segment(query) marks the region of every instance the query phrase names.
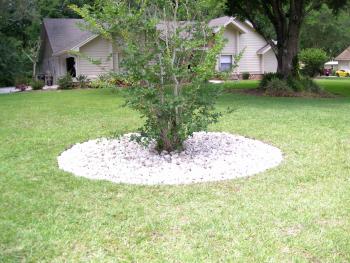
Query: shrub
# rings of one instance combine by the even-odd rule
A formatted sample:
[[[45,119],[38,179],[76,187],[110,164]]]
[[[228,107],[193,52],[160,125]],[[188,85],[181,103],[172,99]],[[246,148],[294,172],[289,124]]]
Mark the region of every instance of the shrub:
[[[249,80],[250,76],[250,73],[248,72],[243,72],[242,75],[243,80]]]
[[[230,72],[224,71],[217,71],[213,76],[213,78],[220,80],[225,81],[229,80],[232,75]]]
[[[74,87],[73,82],[72,76],[70,74],[66,74],[68,75],[63,76],[58,79],[58,84],[60,89],[72,89]]]
[[[15,85],[16,87],[20,85],[24,85],[28,86],[31,80],[30,79],[30,78],[23,76],[17,76],[15,79]]]
[[[20,90],[21,91],[25,91],[28,86],[30,82],[30,78],[23,76],[17,76],[15,79],[15,85],[16,89]]]
[[[320,93],[322,92],[322,88],[314,81],[311,78],[307,77],[305,78],[301,78],[303,79],[299,80],[300,84],[304,89],[304,91],[306,91],[314,93]]]
[[[267,73],[263,76],[262,80],[261,80],[258,88],[264,90],[266,90],[266,87],[269,82],[274,79],[281,79],[284,77],[281,74],[277,73],[276,73],[270,72],[272,73]]]
[[[277,78],[273,78],[269,81],[268,81],[265,87],[265,92],[267,95],[274,96],[290,96],[293,92],[292,88],[289,85],[287,81]]]
[[[125,73],[119,73],[113,72],[109,73],[110,80],[108,81],[115,85],[119,87],[125,87],[133,85],[135,81],[133,78]]]
[[[134,84],[135,81],[133,80],[131,76],[130,76],[125,73],[109,72],[109,73],[101,75],[98,77],[98,81],[94,81],[96,82],[91,86],[98,86],[95,88],[106,87],[110,88],[121,87],[128,87]]]
[[[86,75],[79,75],[76,77],[77,83],[78,88],[85,88],[87,87],[88,79]]]
[[[289,90],[289,92],[300,92],[304,91],[316,93],[320,93],[322,90],[311,78],[307,77],[303,77],[299,79],[290,77],[285,80],[281,74],[275,73],[268,73],[266,74],[265,74],[261,82],[260,81],[259,89],[265,90],[266,92],[269,88],[270,90],[269,94],[272,95],[277,94],[277,95],[274,96],[286,96],[284,95],[278,95],[278,92],[275,91],[278,87],[277,83],[278,84],[280,84],[281,88],[282,89],[280,93],[282,94],[286,93],[285,85],[287,85]],[[274,81],[272,86],[271,82],[272,80],[281,80],[282,82]],[[271,87],[272,89],[275,92],[271,92]]]
[[[105,80],[101,80],[100,78],[93,80],[87,85],[91,88],[99,89],[102,88],[116,88],[116,86],[115,85],[110,83],[110,82]]]
[[[45,85],[44,81],[40,80],[33,80],[30,82],[30,86],[31,86],[33,90],[41,90],[44,86]]]
[[[328,59],[327,53],[321,49],[315,48],[307,48],[309,49],[305,49],[300,52],[299,57],[300,61],[305,65],[302,69],[302,70],[303,75],[310,76],[308,77],[313,77],[320,73],[322,69],[324,64]]]

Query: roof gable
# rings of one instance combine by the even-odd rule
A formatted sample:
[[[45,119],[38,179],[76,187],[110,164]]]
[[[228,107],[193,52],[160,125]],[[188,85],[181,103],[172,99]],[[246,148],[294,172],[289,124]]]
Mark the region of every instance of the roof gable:
[[[93,33],[86,30],[81,30],[77,24],[85,22],[81,19],[66,19],[62,18],[56,19],[49,19],[44,19],[43,23],[54,55],[61,52],[71,49],[83,42],[94,36]]]
[[[217,30],[221,27],[226,27],[229,25],[231,25],[235,27],[241,33],[247,33],[247,30],[233,17],[225,16],[210,20],[209,25],[211,27]]]
[[[47,18],[43,20],[43,25],[46,31],[48,39],[52,49],[53,55],[57,55],[63,52],[68,51],[85,44],[94,39],[97,35],[87,30],[82,30],[79,26],[79,24],[83,24],[85,23],[83,19],[55,18]],[[226,27],[230,25],[237,29],[241,33],[246,33],[247,29],[243,25],[244,23],[239,22],[236,18],[225,16],[210,20],[209,25],[214,31],[219,29],[221,27]],[[157,27],[161,30],[164,30],[164,23],[160,23]],[[181,22],[185,25],[191,22]]]
[[[346,49],[340,54],[334,59],[336,60],[350,60],[350,46]]]

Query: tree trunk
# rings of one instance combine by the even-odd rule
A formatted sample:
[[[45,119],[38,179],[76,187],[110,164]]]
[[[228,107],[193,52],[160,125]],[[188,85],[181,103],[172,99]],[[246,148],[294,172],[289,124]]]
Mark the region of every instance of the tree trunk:
[[[279,73],[286,79],[290,77],[294,78],[298,78],[298,63],[299,41],[300,31],[304,16],[303,6],[304,6],[303,0],[290,0],[289,13],[284,13],[282,7],[278,5],[274,5],[274,10],[278,18],[276,23],[274,24],[277,36],[277,53],[278,67],[277,72]]]
[[[34,81],[36,78],[36,69],[37,63],[35,62],[33,62],[33,70],[32,77]]]
[[[297,58],[299,50],[299,37],[301,26],[300,21],[294,23],[290,21],[289,23],[288,30],[280,30],[278,33],[277,53],[278,67],[277,72],[280,73],[286,80],[288,77],[297,78],[298,76],[298,70],[295,68],[298,67],[298,60]]]
[[[295,78],[299,76],[297,76],[296,64],[298,52],[299,51],[298,44],[298,38],[293,37],[293,38],[286,39],[282,45],[278,45],[278,51],[277,55],[278,65],[277,72],[283,76],[283,78],[288,79],[286,78],[291,77]]]

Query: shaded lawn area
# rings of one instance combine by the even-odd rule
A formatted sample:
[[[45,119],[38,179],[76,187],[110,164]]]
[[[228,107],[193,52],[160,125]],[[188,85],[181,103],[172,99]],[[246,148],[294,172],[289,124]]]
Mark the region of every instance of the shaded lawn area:
[[[338,78],[332,79],[317,79],[316,82],[322,87],[326,90],[340,96],[350,97],[350,78]]]
[[[317,83],[325,90],[333,94],[343,97],[350,97],[350,78],[321,78],[319,79],[315,79],[316,83]],[[223,84],[224,88],[231,89],[250,89],[257,88],[259,81],[253,80],[248,80],[246,81],[230,81]]]
[[[166,262],[170,261],[187,262],[219,261],[252,262],[350,262],[350,97],[330,99],[282,98],[257,97],[238,94],[226,94],[219,99],[218,107],[222,112],[228,107],[234,108],[233,113],[224,115],[218,124],[211,126],[209,130],[231,132],[262,140],[278,147],[284,152],[284,162],[279,167],[250,178],[185,186],[161,186],[153,187],[124,185],[75,177],[58,169],[56,159],[58,154],[74,143],[102,136],[133,131],[140,125],[141,121],[136,113],[121,107],[123,101],[119,95],[108,90],[74,90],[0,95],[0,262],[73,262],[80,261],[103,262],[119,261],[126,262]],[[349,94],[344,85],[319,81],[328,89]]]

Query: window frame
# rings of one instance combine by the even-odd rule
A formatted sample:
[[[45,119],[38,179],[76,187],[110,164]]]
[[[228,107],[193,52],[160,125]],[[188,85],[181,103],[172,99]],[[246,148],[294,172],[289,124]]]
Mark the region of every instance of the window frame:
[[[222,72],[227,72],[232,70],[233,62],[233,55],[231,54],[220,54],[219,61],[219,70]],[[230,57],[230,63],[226,62],[227,63],[222,63],[221,61],[222,57]],[[223,66],[223,64],[227,66],[228,64],[230,68],[228,69],[223,69],[222,64]]]

